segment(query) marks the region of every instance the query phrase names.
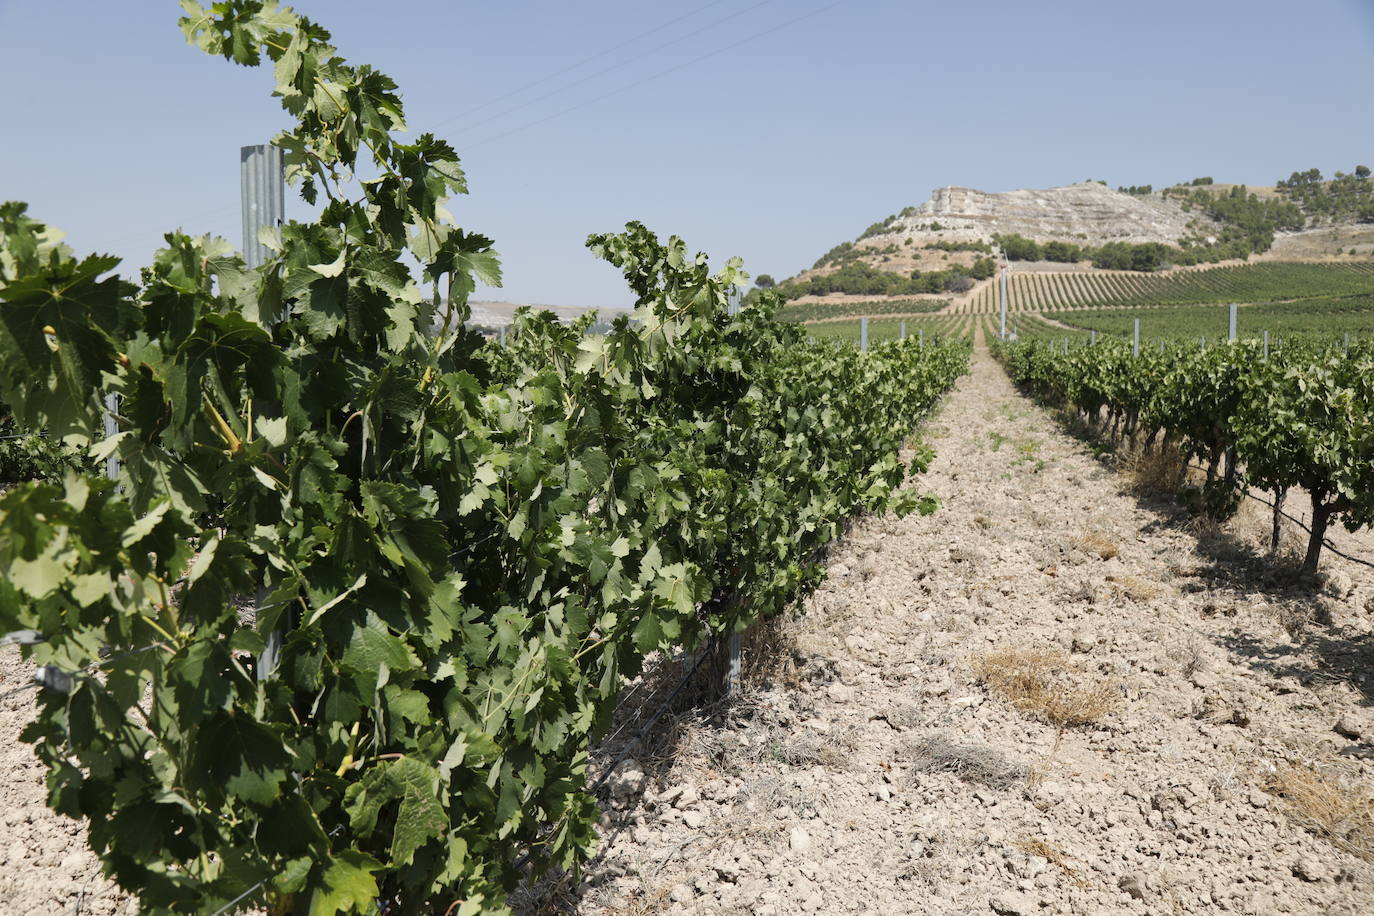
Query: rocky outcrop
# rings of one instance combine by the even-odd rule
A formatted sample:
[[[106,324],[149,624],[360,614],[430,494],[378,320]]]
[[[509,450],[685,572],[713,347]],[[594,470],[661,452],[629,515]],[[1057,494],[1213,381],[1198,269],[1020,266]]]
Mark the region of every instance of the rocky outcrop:
[[[1154,196],[1139,197],[1118,192],[1097,183],[1085,183],[1041,190],[1023,189],[1006,192],[989,192],[953,186],[936,189],[928,202],[907,211],[890,224],[890,232],[873,238],[881,243],[910,236],[925,240],[988,241],[995,234],[1019,234],[1038,241],[1062,240],[1092,245],[1113,241],[1177,243],[1180,238],[1191,233],[1189,225],[1198,215],[1186,213],[1177,203]]]

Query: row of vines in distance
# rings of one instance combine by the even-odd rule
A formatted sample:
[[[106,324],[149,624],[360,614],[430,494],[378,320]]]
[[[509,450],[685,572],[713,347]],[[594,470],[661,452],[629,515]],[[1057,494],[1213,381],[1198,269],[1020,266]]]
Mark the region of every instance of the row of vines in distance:
[[[1008,310],[1037,311],[1238,303],[1262,303],[1368,294],[1374,286],[1374,262],[1332,263],[1264,262],[1149,274],[1130,272],[1054,272],[1012,271],[1008,285]],[[976,290],[958,309],[980,315],[1000,311],[1000,280],[994,279]]]
[[[1129,343],[1108,339],[1088,346],[1061,347],[1061,341],[1020,341],[995,348],[1013,380],[1036,396],[1068,405],[1125,437],[1140,436],[1146,448],[1174,444],[1188,461],[1197,456],[1208,460],[1207,481],[1198,496],[1202,508],[1221,517],[1234,510],[1246,485],[1272,490],[1279,508],[1290,489],[1303,488],[1311,501],[1311,532],[1302,570],[1316,572],[1326,530],[1334,518],[1352,531],[1374,524],[1374,383],[1374,344],[1360,344],[1348,350],[1339,345],[1295,343],[1265,353],[1255,341],[1234,341],[1207,347],[1188,344],[1145,349],[1136,357]]]

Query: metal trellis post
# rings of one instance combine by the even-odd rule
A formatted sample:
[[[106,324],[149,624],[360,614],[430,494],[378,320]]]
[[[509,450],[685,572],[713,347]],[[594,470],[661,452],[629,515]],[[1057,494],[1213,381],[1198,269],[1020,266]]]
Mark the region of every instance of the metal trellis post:
[[[261,230],[274,228],[284,222],[284,171],[282,150],[268,143],[240,147],[241,213],[243,236],[243,253],[246,265],[251,269],[262,265],[271,255],[270,249],[259,240]],[[279,663],[283,642],[283,632],[279,627],[267,635],[264,650],[257,656],[257,678],[261,681],[268,680]],[[255,618],[270,595],[265,580],[257,590]]]
[[[243,254],[248,268],[258,267],[270,257],[270,250],[258,240],[260,229],[279,226],[284,221],[284,175],[282,150],[268,143],[241,147],[240,156],[242,226],[243,234]]]

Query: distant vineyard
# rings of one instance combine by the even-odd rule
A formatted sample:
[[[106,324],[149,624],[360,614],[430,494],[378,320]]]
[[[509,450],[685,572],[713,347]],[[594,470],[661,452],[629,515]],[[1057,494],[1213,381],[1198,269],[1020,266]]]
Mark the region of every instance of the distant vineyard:
[[[785,320],[804,322],[843,317],[874,315],[890,315],[938,312],[951,304],[948,299],[903,299],[899,300],[797,303],[785,305],[778,316]]]
[[[1374,263],[1329,264],[1270,262],[1158,274],[1115,272],[1013,273],[1008,284],[1008,310],[1037,312],[1079,309],[1239,303],[1268,303],[1355,296],[1374,292]],[[994,314],[1000,310],[999,281],[994,278],[954,308],[963,314]]]
[[[1328,337],[1345,334],[1366,334],[1374,331],[1374,292],[1360,295],[1245,306],[1238,310],[1238,337],[1259,337],[1266,331],[1272,336],[1313,335]],[[1225,305],[1192,305],[1142,309],[1089,310],[1066,313],[1058,321],[1082,330],[1093,330],[1110,335],[1128,335],[1132,333],[1134,319],[1141,319],[1142,335],[1151,338],[1213,338],[1228,334],[1229,310]]]
[[[965,315],[944,315],[939,317],[899,319],[873,319],[868,322],[870,342],[899,339],[903,323],[908,337],[915,337],[923,333],[926,339],[936,339],[943,338],[973,340],[976,319]],[[860,333],[860,322],[856,319],[849,321],[839,321],[808,325],[805,330],[808,335],[818,340],[836,339],[858,341]]]

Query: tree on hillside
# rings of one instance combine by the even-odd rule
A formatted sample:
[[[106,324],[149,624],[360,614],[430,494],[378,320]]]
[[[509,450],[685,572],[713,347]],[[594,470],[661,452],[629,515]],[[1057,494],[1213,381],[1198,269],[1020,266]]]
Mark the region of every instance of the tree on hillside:
[[[1360,179],[1365,179],[1370,177],[1371,173],[1370,167],[1366,165],[1356,165],[1354,172],[1355,176]]]
[[[761,274],[756,277],[755,285],[762,289],[772,289],[776,284],[774,278],[767,274]]]

